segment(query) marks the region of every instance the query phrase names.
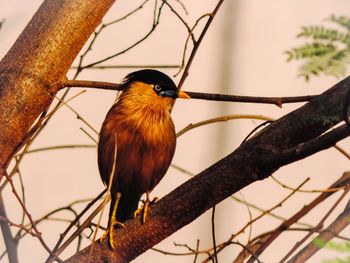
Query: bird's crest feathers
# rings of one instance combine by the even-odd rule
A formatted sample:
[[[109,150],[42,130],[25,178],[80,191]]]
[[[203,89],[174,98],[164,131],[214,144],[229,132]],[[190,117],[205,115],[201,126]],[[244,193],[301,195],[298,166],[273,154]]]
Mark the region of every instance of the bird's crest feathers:
[[[177,87],[170,77],[169,77],[165,74],[159,71],[150,69],[143,69],[145,70],[141,70],[133,72],[129,74],[124,78],[123,83],[126,87],[133,82],[142,82],[147,84],[151,84],[158,85],[162,86],[164,89],[178,91]]]

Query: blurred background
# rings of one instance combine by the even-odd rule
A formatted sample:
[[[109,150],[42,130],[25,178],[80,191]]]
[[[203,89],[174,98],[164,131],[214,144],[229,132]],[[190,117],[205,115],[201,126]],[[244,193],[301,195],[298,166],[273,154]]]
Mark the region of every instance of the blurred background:
[[[348,15],[350,2],[343,0],[302,0],[284,1],[276,0],[254,1],[227,0],[220,9],[200,47],[183,88],[183,90],[257,96],[290,96],[319,94],[340,80],[333,77],[314,77],[308,82],[297,76],[299,63],[287,61],[285,51],[303,42],[295,37],[303,26],[322,23],[331,15]],[[26,154],[20,168],[23,180],[26,206],[35,220],[55,209],[66,206],[76,200],[88,199],[97,196],[104,188],[99,176],[96,159],[96,148],[59,149]],[[168,8],[164,6],[157,29],[143,42],[131,50],[99,65],[118,65],[122,68],[104,69],[87,69],[81,72],[77,79],[118,82],[137,65],[180,65],[188,31]],[[247,119],[212,124],[192,130],[179,138],[173,164],[196,174],[230,153],[238,147],[247,134],[261,122]],[[263,105],[205,101],[199,100],[179,100],[175,105],[173,116],[176,129],[180,130],[189,124],[228,114],[255,114],[278,118],[303,104],[283,105],[283,109],[272,105]],[[348,161],[333,148],[283,168],[275,173],[276,178],[291,187],[296,187],[307,177],[311,177],[304,189],[325,189],[348,168]],[[84,61],[85,65],[119,52],[144,36],[152,28],[154,1],[150,1],[131,16],[103,30]],[[80,129],[86,130],[94,139],[99,138],[68,108],[62,106],[29,149],[67,145],[95,145],[94,141]],[[0,20],[5,19],[0,31],[0,57],[4,56],[43,1],[1,0]],[[156,248],[177,253],[188,252],[188,248],[174,244],[185,244],[195,249],[198,238],[200,251],[212,247],[211,226],[211,211],[207,211],[195,221],[177,232],[156,246]],[[217,244],[226,241],[250,220],[250,214],[254,217],[262,213],[228,198],[217,206],[215,220]],[[107,112],[116,98],[116,92],[90,89],[68,103],[72,108],[98,131]],[[251,185],[234,196],[265,209],[272,207],[289,194],[290,190],[283,188],[270,178]],[[201,15],[212,12],[217,2],[208,0],[196,1],[170,1],[191,27]],[[288,232],[277,239],[259,258],[264,262],[278,262],[306,232]],[[19,247],[20,262],[43,262],[48,255],[36,238],[28,235],[21,240]],[[171,167],[167,174],[152,193],[152,197],[162,197],[187,180],[190,176]],[[45,240],[52,248],[69,223],[63,221],[50,220],[37,225]],[[298,193],[274,211],[285,218],[292,215],[318,194]],[[246,244],[249,238],[272,229],[280,224],[280,220],[266,216],[234,240]],[[172,256],[149,250],[133,262],[193,262],[194,256]],[[118,0],[102,21],[107,23],[123,16],[140,5],[142,1]],[[20,222],[23,211],[8,187],[3,191],[8,218],[15,222]],[[304,218],[303,222],[316,224],[341,193],[337,193]],[[231,262],[241,250],[240,246],[232,245],[219,254],[219,262]],[[317,262],[338,256],[339,252],[324,249],[317,253],[309,262]],[[60,257],[66,258],[75,253],[77,246],[75,241]],[[64,210],[53,217],[74,220],[74,214]],[[177,67],[160,69],[173,77],[178,71]],[[204,19],[195,31],[197,38],[205,23]],[[339,143],[345,149],[350,148],[349,139]],[[72,89],[67,98],[79,93],[80,89]],[[83,203],[73,206],[79,212],[87,203]],[[334,216],[344,209],[345,202],[335,211]],[[67,77],[72,78],[77,71],[72,68]],[[84,237],[82,247],[92,242]],[[1,253],[5,250],[2,238],[0,244]],[[102,225],[106,225],[107,219],[105,212]],[[15,177],[16,185],[20,188],[19,178]],[[178,83],[182,72],[174,80]],[[343,236],[349,235],[349,231],[344,231]],[[0,262],[7,262],[6,255]],[[192,47],[189,43],[187,55]],[[199,262],[207,256],[201,255]],[[187,15],[181,3],[186,7]],[[83,233],[89,235],[89,229]],[[18,231],[13,227],[13,234]]]

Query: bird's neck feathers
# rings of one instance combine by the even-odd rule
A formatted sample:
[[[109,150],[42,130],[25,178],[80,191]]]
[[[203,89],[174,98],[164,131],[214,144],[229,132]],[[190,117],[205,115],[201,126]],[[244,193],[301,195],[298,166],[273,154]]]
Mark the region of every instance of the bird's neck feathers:
[[[166,97],[161,97],[156,94],[153,89],[153,86],[151,85],[139,82],[135,82],[126,90],[121,94],[116,106],[121,111],[120,113],[131,118],[130,121],[134,121],[138,125],[142,124],[144,125],[148,125],[153,123],[158,125],[165,122],[171,121],[171,111],[173,107],[174,103],[174,99]]]

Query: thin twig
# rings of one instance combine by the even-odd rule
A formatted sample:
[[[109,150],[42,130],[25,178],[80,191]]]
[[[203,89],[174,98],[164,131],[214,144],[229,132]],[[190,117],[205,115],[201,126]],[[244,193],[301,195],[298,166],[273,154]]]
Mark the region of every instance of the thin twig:
[[[214,205],[212,209],[211,226],[212,233],[212,237],[214,252],[213,251],[214,259],[214,263],[219,263],[217,255],[216,237],[215,234],[215,210],[216,206]]]
[[[348,159],[350,160],[350,154],[343,149],[343,148],[336,144],[334,147],[336,149]]]
[[[350,189],[349,187],[347,187],[342,194],[336,201],[332,206],[327,212],[324,216],[315,227],[315,228],[308,232],[308,234],[303,237],[305,238],[303,238],[295,244],[291,250],[281,259],[280,263],[286,262],[287,259],[309,238],[312,234],[316,232],[316,230],[322,229],[325,221],[330,215],[334,210],[340,203],[348,193]],[[288,262],[294,262],[292,261],[294,260],[290,261]]]
[[[5,222],[8,220],[7,215],[5,210],[4,201],[2,196],[2,192],[0,192],[0,217],[6,219],[7,219],[7,220],[0,220],[0,225],[5,245],[7,254],[8,255],[8,259],[10,263],[18,263],[18,256],[17,249],[18,247],[16,242],[12,235],[9,222]]]
[[[248,222],[238,231],[234,234],[232,234],[230,238],[224,243],[220,245],[219,244],[219,248],[217,251],[218,254],[220,252],[226,247],[225,244],[228,244],[233,241],[236,237],[244,232],[246,228],[266,215],[277,208],[282,206],[283,202],[284,203],[293,196],[296,192],[296,190],[288,194],[288,195],[275,205],[269,209],[266,209],[268,210],[262,212],[259,216],[256,217],[252,220]],[[297,189],[302,187],[303,185],[309,181],[309,178],[306,178],[298,187]],[[202,262],[204,263],[209,261],[209,258]],[[254,259],[255,261],[255,256]]]
[[[154,22],[153,22],[150,30],[142,37],[134,43],[128,47],[123,50],[99,60],[89,64],[81,68],[87,68],[95,66],[111,59],[121,55],[132,49],[141,43],[146,39],[154,32],[158,25],[160,21],[160,17],[162,8],[163,8],[163,4],[159,7],[158,11],[158,15],[155,17],[154,18]]]
[[[309,190],[299,189],[296,191],[303,193],[314,193],[331,192],[336,192],[340,190],[345,188],[347,186],[344,186],[335,188],[321,189],[315,189]],[[274,181],[283,188],[290,190],[296,190],[296,189],[285,184],[278,180],[276,177],[272,176],[271,175],[271,179]]]
[[[36,153],[44,151],[56,150],[67,149],[72,149],[79,148],[77,149],[84,148],[91,148],[95,149],[96,147],[96,145],[88,144],[77,144],[75,145],[60,145],[52,146],[37,148],[30,150],[29,150],[26,152],[27,154]]]
[[[184,91],[193,99],[197,99],[213,101],[237,102],[244,103],[250,103],[273,104],[282,107],[283,104],[290,103],[294,103],[307,102],[317,97],[318,95],[297,96],[287,97],[265,97],[247,96],[233,95],[210,93],[196,92],[188,91]],[[92,88],[97,89],[114,90],[118,91],[122,90],[123,86],[121,84],[108,82],[95,81],[83,80],[76,80],[67,80],[63,81],[58,84],[60,89],[66,88],[77,87]]]
[[[67,103],[64,104],[64,105],[75,114],[78,120],[80,120],[88,127],[97,135],[100,133],[92,126],[92,125],[73,108]],[[60,100],[60,98],[56,97],[56,98]]]
[[[234,95],[218,94],[208,93],[196,92],[186,91],[190,97],[196,99],[200,99],[214,101],[240,102],[244,103],[273,104],[279,107],[282,107],[282,104],[288,103],[292,103],[307,102],[317,97],[318,95],[295,96],[287,97],[267,97],[245,96]]]
[[[0,221],[3,222],[7,223],[8,225],[16,227],[20,229],[33,236],[33,237],[37,237],[36,233],[35,233],[30,229],[26,228],[23,224],[18,224],[11,221],[6,217],[0,216]],[[11,259],[10,262],[12,262]]]
[[[53,254],[57,254],[58,256],[58,249],[60,248],[61,244],[66,236],[73,226],[75,226],[80,219],[96,202],[106,193],[106,189],[105,189],[95,198],[81,211],[79,215],[75,217],[75,218],[62,234],[61,234],[59,239],[56,244],[53,250]],[[51,257],[49,257],[46,261],[46,263],[52,262],[53,258]],[[67,246],[71,243],[67,241],[65,243],[66,245],[64,246]],[[70,206],[74,204],[73,202]]]
[[[203,121],[196,123],[187,125],[186,127],[177,132],[176,136],[179,137],[190,130],[205,125],[213,123],[221,122],[225,122],[230,120],[241,119],[252,119],[268,121],[272,121],[273,119],[269,117],[261,115],[242,114],[239,114],[235,115],[230,115],[217,117]]]
[[[181,67],[181,65],[172,64],[162,65],[150,65],[146,64],[142,65],[136,65],[132,64],[134,65],[104,65],[94,66],[86,68],[83,69],[86,70],[96,70],[115,69],[141,69],[145,68],[154,69],[177,69]],[[71,70],[75,70],[78,69],[78,66],[74,66],[70,67]]]
[[[350,221],[349,219],[350,215],[350,202],[349,200],[344,210],[327,228],[320,232],[320,234],[315,238],[289,261],[289,263],[298,262],[304,262],[326,245],[328,241],[337,236],[337,233],[340,233],[343,229],[349,225]]]
[[[252,208],[260,212],[262,212],[266,211],[265,209],[261,208],[256,205],[249,202],[245,200],[240,199],[234,195],[231,195],[230,198],[235,201],[249,207],[250,208]],[[173,163],[172,162],[171,167],[191,177],[193,177],[195,174],[180,166]],[[287,219],[283,217],[276,214],[272,212],[268,212],[268,215],[279,220],[284,221]],[[298,225],[306,227],[311,227],[311,225],[306,223],[300,222],[296,222]],[[252,219],[251,217],[250,221]]]
[[[99,215],[97,226],[94,232],[93,236],[92,243],[89,253],[88,259],[88,263],[90,262],[91,255],[93,251],[94,243],[95,239],[96,241],[96,236],[101,222],[103,213],[108,201],[110,198],[111,189],[112,189],[113,180],[115,173],[116,166],[117,160],[117,135],[115,132],[114,137],[114,149],[113,162],[112,169],[109,176],[109,181],[107,189],[107,193],[104,199],[103,200],[103,206],[101,210],[100,217]]]
[[[259,247],[255,250],[255,254],[258,256],[284,231],[286,230],[292,225],[318,205],[329,197],[335,193],[333,192],[323,192],[308,204],[303,206],[302,209],[301,209],[287,220],[281,223],[274,231],[270,231],[271,233],[265,241],[259,245]],[[350,183],[350,173],[344,173],[336,182],[332,184],[329,188],[335,188],[346,185]]]
[[[199,47],[200,47],[202,41],[214,18],[221,6],[223,2],[223,0],[220,0],[211,14],[200,35],[196,43],[193,48],[189,58],[184,69],[182,76],[178,85],[178,87],[180,90],[185,81],[189,73],[189,70],[191,66]]]
[[[196,263],[198,255],[199,255],[198,250],[199,252],[199,247],[200,241],[198,238],[197,240],[195,252],[195,256],[193,262],[194,263]]]
[[[20,205],[25,213],[38,239],[44,248],[49,254],[53,256],[52,252],[49,248],[48,246],[43,239],[41,233],[37,228],[35,223],[32,218],[31,214],[29,212],[21,199],[18,194],[15,187],[11,177],[10,177],[4,169],[0,166],[0,173],[1,173],[5,176],[7,180],[10,184],[12,189],[12,191]],[[56,256],[55,259],[61,262]]]
[[[97,146],[98,142],[97,139],[94,138],[88,131],[81,127],[80,126],[80,130],[86,135],[88,136],[86,137],[89,137]]]
[[[82,231],[90,225],[92,220],[101,210],[104,207],[104,203],[101,203],[88,217],[81,225],[59,248],[56,252],[56,255],[60,255],[68,246],[74,239],[82,233]],[[110,196],[109,195],[107,201],[111,200],[110,199]]]
[[[193,29],[190,28],[188,24],[180,15],[166,0],[162,0],[169,8],[181,22],[186,28],[193,42],[194,45],[196,42],[196,41],[195,37],[193,33]]]

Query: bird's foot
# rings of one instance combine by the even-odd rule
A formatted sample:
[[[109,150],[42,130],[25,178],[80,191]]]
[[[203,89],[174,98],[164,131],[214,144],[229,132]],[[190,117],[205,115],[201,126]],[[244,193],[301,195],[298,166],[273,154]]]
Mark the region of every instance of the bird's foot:
[[[113,235],[113,231],[115,226],[117,226],[119,228],[125,228],[125,225],[122,223],[118,221],[112,221],[114,222],[110,222],[110,226],[109,227],[103,234],[100,238],[100,243],[102,243],[104,239],[108,237],[108,243],[109,247],[113,250],[115,249],[115,243]]]
[[[117,192],[115,201],[114,201],[112,213],[111,213],[108,225],[108,229],[106,231],[102,236],[100,239],[100,243],[104,238],[108,237],[108,243],[109,247],[113,250],[115,249],[115,244],[113,236],[113,231],[115,227],[116,226],[120,228],[124,228],[125,226],[123,223],[118,221],[116,217],[116,214],[119,203],[121,197],[121,193],[119,192]]]
[[[150,193],[146,192],[146,200],[141,202],[143,202],[143,203],[141,207],[134,212],[134,217],[137,217],[142,214],[141,222],[144,224],[146,222],[146,218],[148,213],[149,207],[158,201],[159,200],[156,196],[151,202],[149,198],[149,194]]]

